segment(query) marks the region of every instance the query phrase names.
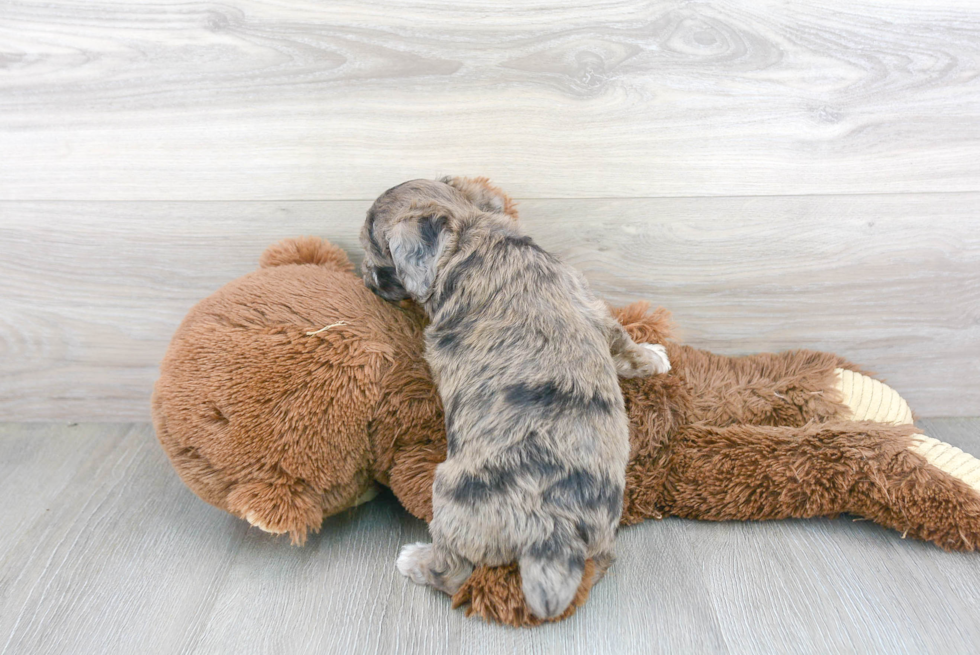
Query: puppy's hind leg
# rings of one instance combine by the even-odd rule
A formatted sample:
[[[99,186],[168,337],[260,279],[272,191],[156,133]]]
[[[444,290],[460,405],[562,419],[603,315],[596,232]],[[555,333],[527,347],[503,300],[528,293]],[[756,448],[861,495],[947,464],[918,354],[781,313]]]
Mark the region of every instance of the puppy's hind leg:
[[[618,321],[610,316],[606,324],[606,331],[611,353],[620,377],[630,378],[635,377],[645,377],[668,372],[671,368],[665,347],[660,344],[638,344],[634,342],[628,333]]]
[[[615,561],[615,556],[612,550],[604,550],[592,556],[594,567],[593,584],[601,580]]]
[[[472,572],[474,566],[463,558],[435,544],[416,543],[403,546],[396,563],[398,571],[418,584],[429,585],[450,595],[454,595]]]
[[[522,588],[527,605],[533,614],[542,619],[553,618],[563,613],[571,603],[582,581],[585,563],[585,547],[580,541],[568,544],[557,552],[552,550],[544,556],[533,549],[530,553],[520,557],[518,562],[522,581]]]

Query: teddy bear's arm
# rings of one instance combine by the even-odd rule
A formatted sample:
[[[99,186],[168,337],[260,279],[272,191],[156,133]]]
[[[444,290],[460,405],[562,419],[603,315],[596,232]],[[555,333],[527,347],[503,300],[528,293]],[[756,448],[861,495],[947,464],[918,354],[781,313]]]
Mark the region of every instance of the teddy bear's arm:
[[[420,444],[415,447],[401,451],[398,455],[389,473],[387,484],[403,506],[412,514],[418,518],[428,522],[432,520],[432,490],[436,467],[444,460],[446,455],[444,442]]]

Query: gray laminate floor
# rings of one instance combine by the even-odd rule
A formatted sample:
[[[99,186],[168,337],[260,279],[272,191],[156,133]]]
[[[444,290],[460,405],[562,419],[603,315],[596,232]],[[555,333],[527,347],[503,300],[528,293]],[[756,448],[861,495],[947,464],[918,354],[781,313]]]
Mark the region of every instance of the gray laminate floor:
[[[0,424],[0,653],[370,653],[653,652],[976,653],[980,644],[980,554],[947,553],[868,523],[848,519],[717,524],[671,519],[624,529],[619,542],[620,559],[581,612],[566,622],[531,630],[517,630],[466,618],[443,596],[411,584],[399,576],[392,565],[400,544],[425,537],[425,525],[406,514],[389,494],[327,522],[304,548],[295,548],[203,503],[183,486],[167,462],[147,424]],[[926,433],[980,454],[980,419],[922,420]]]

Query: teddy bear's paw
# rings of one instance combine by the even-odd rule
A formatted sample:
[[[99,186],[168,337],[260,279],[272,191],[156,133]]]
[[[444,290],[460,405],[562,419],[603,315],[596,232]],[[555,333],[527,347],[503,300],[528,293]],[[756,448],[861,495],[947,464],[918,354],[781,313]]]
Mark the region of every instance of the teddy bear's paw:
[[[372,484],[353,502],[352,507],[355,507],[371,501],[379,495],[380,487],[376,484]]]
[[[228,494],[226,502],[228,511],[244,519],[250,524],[268,533],[277,535],[289,532],[291,541],[294,545],[303,545],[309,532],[317,531],[323,519],[322,494],[317,494],[303,482],[294,480],[279,484],[265,481],[252,481],[236,485]]]
[[[659,344],[643,343],[639,345],[647,351],[650,357],[650,361],[654,369],[657,374],[663,374],[671,371],[671,366],[665,345]]]
[[[255,512],[247,512],[244,517],[247,522],[253,526],[258,528],[263,531],[272,534],[285,534],[288,530],[276,527],[266,522]]]
[[[425,573],[427,563],[431,557],[432,544],[420,543],[415,543],[403,546],[397,559],[396,566],[400,573],[414,582],[423,585],[427,584],[427,579]]]
[[[906,401],[894,390],[883,383],[868,376],[844,369],[835,369],[836,379],[835,387],[841,394],[842,403],[850,410],[850,419],[857,421],[871,421],[899,425],[909,425],[913,423],[912,413]]]
[[[975,492],[980,493],[980,460],[956,447],[925,435],[913,435],[910,450],[922,456],[928,463],[971,487]]]

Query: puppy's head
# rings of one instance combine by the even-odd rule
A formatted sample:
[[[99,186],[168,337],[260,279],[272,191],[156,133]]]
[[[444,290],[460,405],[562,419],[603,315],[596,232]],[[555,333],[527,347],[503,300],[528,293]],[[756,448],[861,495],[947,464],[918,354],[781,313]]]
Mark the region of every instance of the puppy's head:
[[[365,285],[382,298],[394,302],[409,299],[424,303],[431,294],[441,257],[453,250],[460,227],[469,219],[481,214],[505,214],[516,219],[516,213],[509,198],[484,178],[471,179],[447,177],[440,180],[415,180],[403,183],[384,192],[369,209],[360,237],[365,253],[362,269]]]

